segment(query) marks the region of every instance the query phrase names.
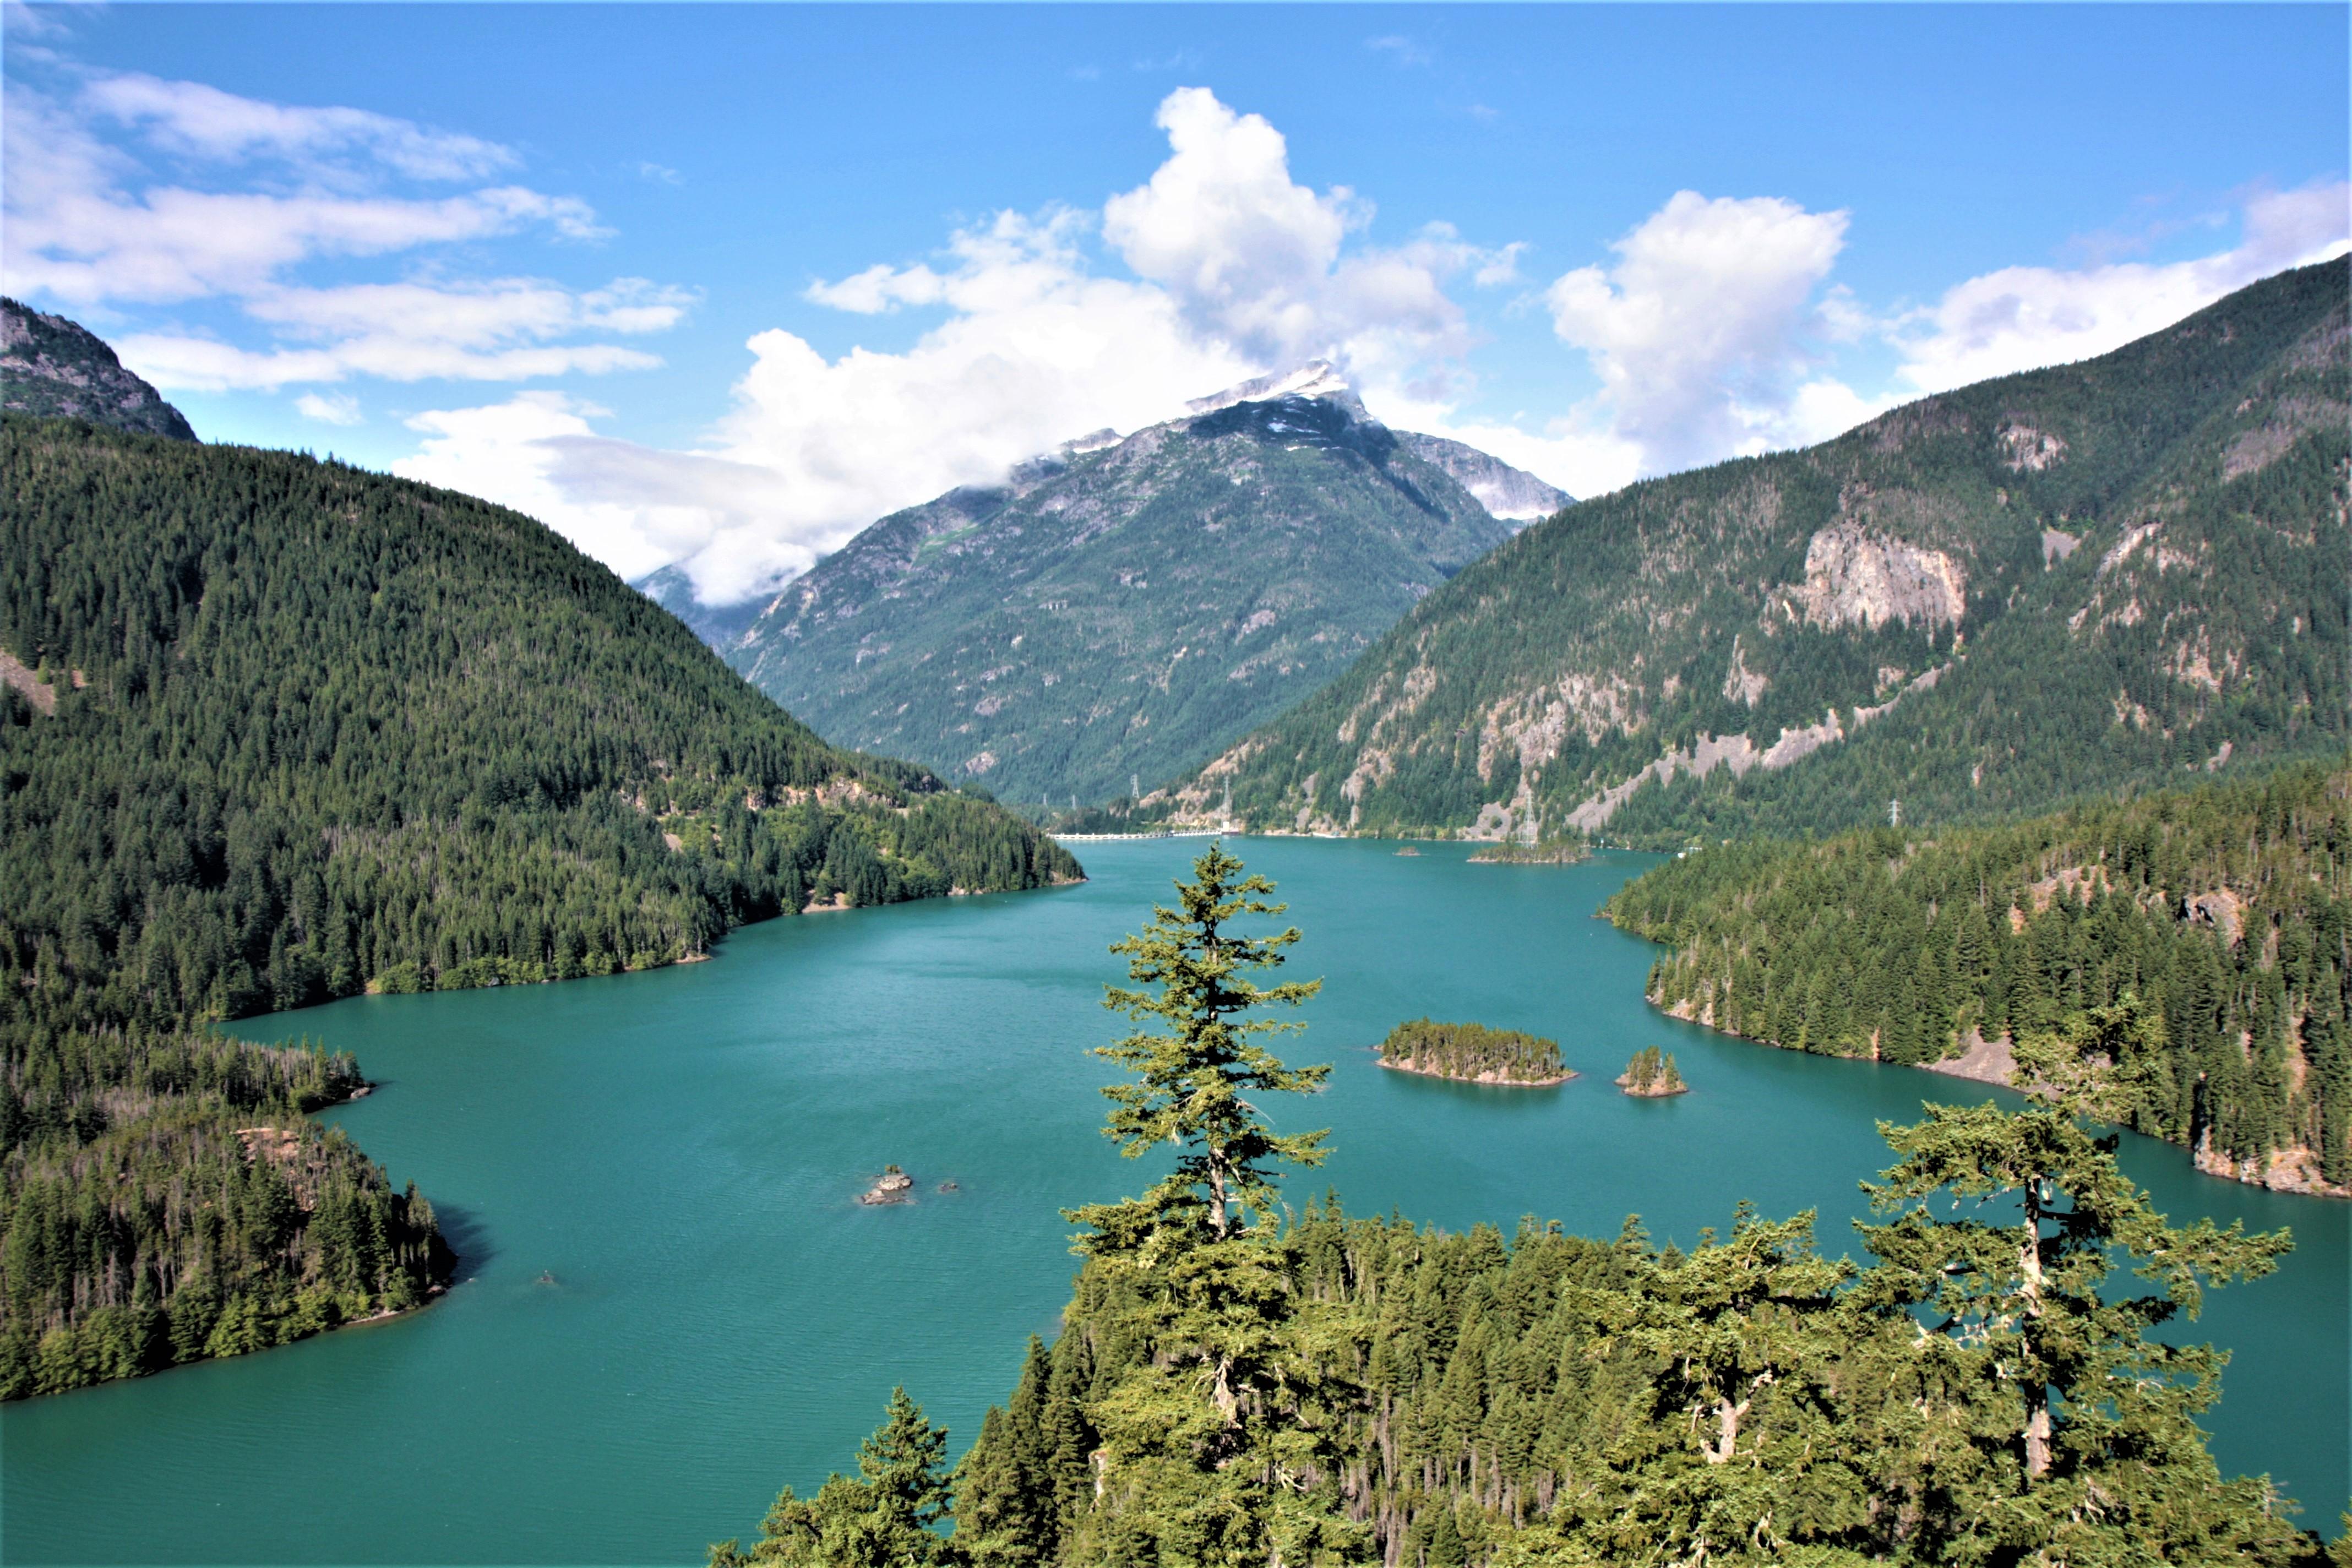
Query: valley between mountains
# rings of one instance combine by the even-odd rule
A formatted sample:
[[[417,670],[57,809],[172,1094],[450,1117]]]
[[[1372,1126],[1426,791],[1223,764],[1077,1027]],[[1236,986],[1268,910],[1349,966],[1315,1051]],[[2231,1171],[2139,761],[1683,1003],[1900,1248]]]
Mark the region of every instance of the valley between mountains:
[[[887,519],[757,605],[703,605],[677,569],[630,586],[534,520],[465,495],[284,452],[208,445],[90,333],[7,302],[0,592],[0,1398],[45,1394],[271,1348],[426,1305],[463,1278],[435,1205],[312,1113],[372,1091],[352,1057],[225,1036],[222,1022],[362,995],[530,985],[695,963],[748,921],[1085,880],[1050,829],[1476,839],[1508,847],[1493,878],[1577,876],[1592,841],[1677,852],[1616,890],[1601,913],[1661,947],[1645,1001],[1677,1019],[1791,1051],[1947,1070],[2003,1059],[2052,1104],[1946,1112],[1888,1132],[1911,1210],[1866,1236],[1871,1268],[1816,1253],[1810,1215],[1656,1247],[1635,1223],[1612,1245],[1537,1226],[1452,1237],[1316,1205],[1296,1225],[1229,1222],[1223,1182],[1272,1215],[1273,1165],[1318,1163],[1322,1132],[1273,1133],[1237,1093],[1319,1090],[1330,1069],[1286,1067],[1225,1020],[1317,986],[1233,987],[1235,968],[1275,968],[1298,931],[1236,937],[1223,922],[1284,912],[1221,847],[1139,938],[1120,1008],[1175,1023],[1108,1049],[1160,1088],[1114,1087],[1111,1131],[1140,1152],[1230,1110],[1247,1159],[1211,1147],[1212,1209],[1185,1165],[1141,1196],[1065,1212],[1092,1228],[1074,1303],[950,1478],[940,1432],[900,1391],[858,1480],[779,1500],[755,1548],[712,1547],[714,1564],[847,1563],[826,1535],[887,1517],[891,1563],[1117,1564],[1196,1525],[1188,1499],[1297,1466],[1301,1481],[1233,1504],[1305,1532],[1301,1561],[1584,1562],[1615,1526],[1576,1512],[1581,1476],[1667,1536],[1659,1487],[1775,1444],[1759,1485],[1844,1498],[1892,1487],[1937,1520],[1833,1508],[1805,1528],[1872,1561],[1968,1535],[1908,1394],[1853,1396],[1920,1374],[1918,1306],[1956,1287],[1901,1250],[1979,1245],[1937,1194],[2039,1193],[2059,1167],[2086,1228],[2044,1237],[2096,1354],[2046,1384],[2173,1368],[2116,1422],[2147,1462],[2094,1453],[2067,1474],[2126,1490],[2128,1539],[2281,1564],[2314,1561],[2269,1479],[2223,1480],[2195,1426],[2212,1363],[2142,1338],[2201,1284],[2270,1272],[2286,1237],[2166,1227],[2083,1120],[2183,1145],[2198,1171],[2310,1197],[2352,1194],[2352,779],[2345,563],[2352,557],[2352,274],[2342,261],[2277,275],[2112,355],[1926,398],[1834,440],[1571,500],[1480,451],[1383,426],[1328,364],[1261,378],[1128,436],[1106,431]],[[2049,1414],[1963,1338],[1971,1486],[1994,1498],[2050,1497]],[[1811,1336],[1781,1361],[1696,1381],[1695,1322],[1784,1321]],[[1405,1028],[1529,1058],[1498,1080],[1550,1095],[1575,1079],[1551,1038],[1428,1017]],[[2111,1314],[2098,1287],[2111,1244],[2181,1263],[2174,1296]],[[2055,1142],[1986,1187],[1940,1163],[1946,1138],[1982,1163],[2027,1133]],[[1872,1448],[1851,1475],[1819,1434],[1868,1428]],[[1253,1314],[1256,1362],[1214,1350],[1234,1313]],[[2065,1401],[2067,1442],[2105,1420],[2090,1399]],[[1588,1407],[1641,1440],[1593,1447]],[[894,1514],[888,1476],[932,1500]]]

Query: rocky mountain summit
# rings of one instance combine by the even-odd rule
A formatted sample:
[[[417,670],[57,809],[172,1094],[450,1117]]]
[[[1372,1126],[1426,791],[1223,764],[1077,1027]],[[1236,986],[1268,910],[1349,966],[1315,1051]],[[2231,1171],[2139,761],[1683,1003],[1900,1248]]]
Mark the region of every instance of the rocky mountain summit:
[[[1750,831],[1788,833],[2041,812],[2084,795],[2342,748],[2347,739],[2347,476],[2352,469],[2347,263],[2340,258],[2262,280],[2162,331],[2097,359],[1983,383],[1912,403],[1823,445],[1648,480],[1568,509],[1488,554],[1422,602],[1339,680],[1234,746],[1146,813],[1182,824],[1284,831],[1460,834],[1525,841],[1577,833],[1683,844]]]
[[[1390,431],[1330,365],[1318,362],[1194,401],[1182,417],[1125,436],[1100,430],[1016,467],[1000,485],[962,488],[880,521],[768,602],[745,631],[714,639],[731,664],[776,700],[852,746],[914,756],[1012,799],[1097,802],[1180,773],[1330,679],[1425,595],[1518,529],[1517,514],[1566,499],[1543,482],[1459,444]]]
[[[70,319],[35,310],[12,299],[0,297],[0,398],[7,411],[44,417],[75,417],[128,431],[187,441],[198,439],[184,417],[147,382],[123,367],[110,346]]]

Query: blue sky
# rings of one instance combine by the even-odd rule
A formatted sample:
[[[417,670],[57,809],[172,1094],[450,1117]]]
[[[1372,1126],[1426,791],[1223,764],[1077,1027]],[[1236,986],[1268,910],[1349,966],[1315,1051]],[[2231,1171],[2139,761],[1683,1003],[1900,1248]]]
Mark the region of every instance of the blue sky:
[[[1582,495],[1722,456],[1818,439],[1921,392],[2107,350],[2266,273],[2342,248],[2347,224],[2346,6],[9,6],[5,70],[5,288],[103,332],[212,438],[326,450],[524,506],[631,575],[677,559],[719,600],[774,584],[876,517],[1104,424],[1129,430],[1223,384],[1315,356],[1338,358],[1383,418],[1472,440]]]

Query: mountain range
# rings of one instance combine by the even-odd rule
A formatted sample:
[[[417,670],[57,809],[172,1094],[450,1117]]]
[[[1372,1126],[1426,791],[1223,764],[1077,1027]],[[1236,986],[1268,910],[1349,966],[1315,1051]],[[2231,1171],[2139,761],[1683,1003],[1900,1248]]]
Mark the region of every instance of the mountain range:
[[[1001,485],[961,489],[878,521],[749,616],[699,606],[675,569],[639,584],[722,649],[730,663],[775,700],[843,743],[907,756],[1015,800],[1102,800],[1182,772],[1333,678],[1411,606],[1458,569],[1568,499],[1543,482],[1459,442],[1388,430],[1328,365],[1319,362],[1193,402],[1181,418],[1123,436],[1101,430],[1016,467]]]
[[[1671,475],[1574,505],[1496,548],[1427,596],[1331,683],[1146,805],[1174,822],[1299,832],[1448,833],[1526,839],[1581,835],[1668,844],[1761,831],[1800,835],[1871,823],[2018,816],[2097,793],[2344,747],[2347,738],[2347,262],[2340,259],[2273,276],[2111,354],[1919,399],[1823,445]]]

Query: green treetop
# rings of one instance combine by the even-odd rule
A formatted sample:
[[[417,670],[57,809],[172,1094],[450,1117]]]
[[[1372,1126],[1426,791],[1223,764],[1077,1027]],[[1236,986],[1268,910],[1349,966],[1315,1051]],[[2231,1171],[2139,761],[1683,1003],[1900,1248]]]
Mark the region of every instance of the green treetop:
[[[893,1390],[885,1421],[860,1447],[858,1479],[833,1474],[812,1499],[798,1499],[787,1485],[763,1521],[761,1538],[746,1554],[733,1539],[709,1548],[709,1568],[751,1568],[752,1564],[776,1564],[787,1568],[931,1568],[956,1561],[937,1529],[952,1512],[952,1484],[943,1467],[948,1432],[927,1422],[921,1409],[901,1387]]]
[[[1262,875],[1243,876],[1244,863],[1214,843],[1194,861],[1195,881],[1177,883],[1178,907],[1156,906],[1145,931],[1111,946],[1129,959],[1129,978],[1156,991],[1107,985],[1105,1005],[1142,1024],[1164,1020],[1171,1033],[1144,1028],[1095,1052],[1134,1072],[1139,1081],[1109,1085],[1102,1091],[1113,1103],[1105,1130],[1129,1159],[1165,1142],[1180,1147],[1175,1170],[1141,1197],[1069,1211],[1069,1217],[1093,1228],[1080,1250],[1095,1255],[1124,1253],[1177,1239],[1228,1240],[1244,1212],[1263,1222],[1274,1215],[1274,1162],[1319,1165],[1327,1131],[1280,1136],[1265,1124],[1245,1093],[1315,1091],[1326,1081],[1328,1065],[1290,1068],[1258,1042],[1263,1037],[1304,1026],[1253,1014],[1274,1005],[1296,1006],[1318,993],[1320,980],[1259,986],[1247,973],[1278,968],[1300,933],[1294,926],[1273,935],[1249,936],[1228,929],[1240,915],[1280,915],[1288,906],[1265,901],[1276,885]]]
[[[1915,1352],[1925,1377],[1954,1415],[1940,1441],[1968,1434],[1931,1465],[1954,1521],[1954,1555],[2000,1561],[2039,1552],[2069,1562],[2128,1542],[2158,1562],[2252,1552],[2272,1509],[2266,1480],[2221,1483],[2192,1418],[2219,1397],[2218,1373],[2227,1358],[2209,1345],[2174,1346],[2148,1335],[2176,1315],[2198,1316],[2205,1286],[2268,1274],[2292,1243],[2284,1231],[2246,1236],[2242,1225],[2171,1226],[2117,1166],[2115,1136],[2093,1137],[2063,1100],[2020,1111],[1929,1105],[1924,1121],[1880,1129],[1901,1159],[1865,1192],[1892,1222],[1859,1228],[1879,1264],[1861,1277],[1860,1298],[1874,1308],[1916,1313],[1922,1329]],[[2158,1289],[2126,1295],[2105,1284],[2119,1258]],[[2178,1496],[2203,1494],[2205,1506],[2183,1511]]]

